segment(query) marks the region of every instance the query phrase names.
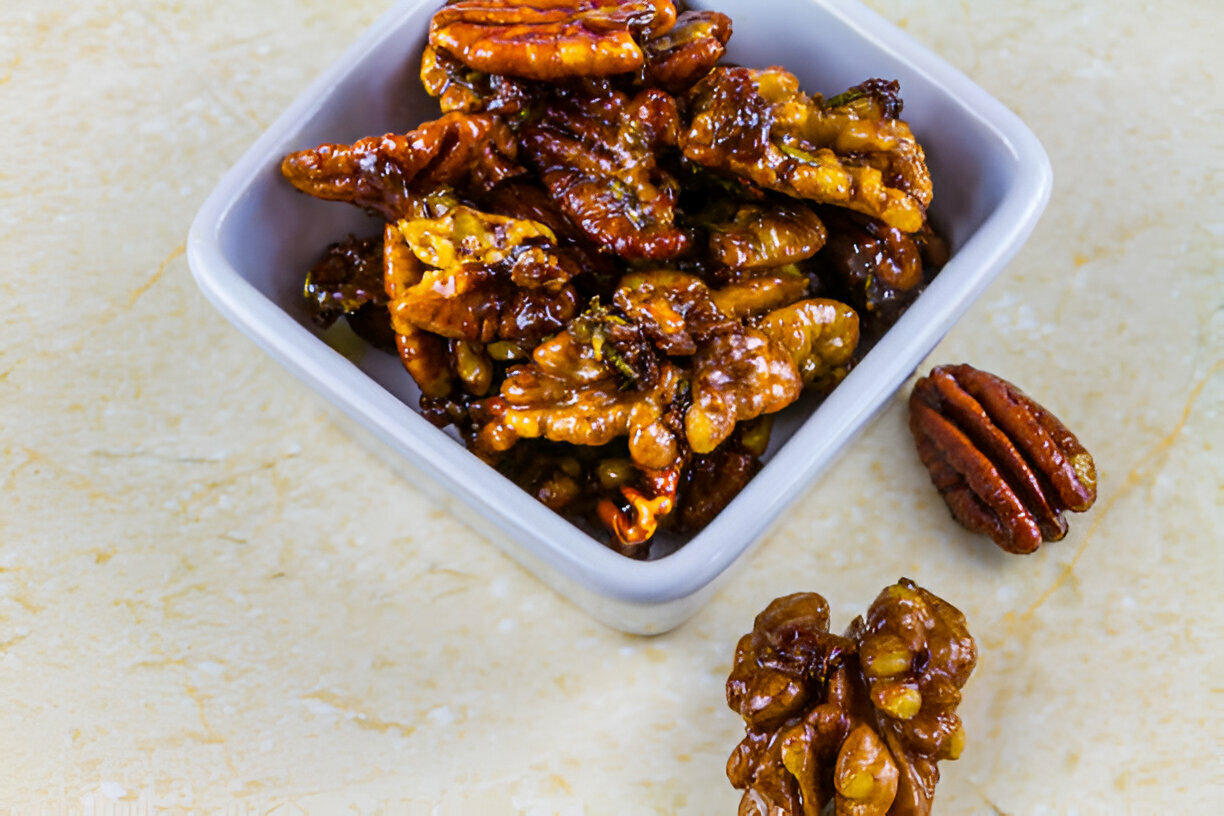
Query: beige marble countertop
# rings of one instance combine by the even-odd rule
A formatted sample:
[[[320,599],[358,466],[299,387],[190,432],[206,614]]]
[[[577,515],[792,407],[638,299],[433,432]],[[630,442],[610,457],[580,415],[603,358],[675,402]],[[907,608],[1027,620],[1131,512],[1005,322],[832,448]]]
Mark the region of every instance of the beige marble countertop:
[[[681,628],[652,640],[621,635],[590,620],[367,455],[330,423],[309,393],[227,324],[196,291],[182,253],[189,223],[208,191],[265,127],[385,6],[381,1],[45,2],[0,7],[0,135],[10,148],[0,178],[0,811],[15,813],[732,814],[738,799],[722,769],[743,728],[722,699],[734,642],[771,597],[802,589],[826,593],[839,629],[897,576],[911,575],[965,610],[982,652],[962,707],[970,742],[961,761],[945,764],[935,810],[953,814],[1204,814],[1224,811],[1224,608],[1221,604],[1224,459],[1224,153],[1220,45],[1224,7],[1216,3],[872,2],[1026,119],[1049,150],[1056,178],[1050,207],[1024,250],[932,355],[931,363],[967,360],[1012,379],[1059,414],[1097,457],[1102,496],[1089,515],[1071,517],[1071,535],[1029,557],[1009,557],[954,526],[912,454],[899,395],[713,601]]]

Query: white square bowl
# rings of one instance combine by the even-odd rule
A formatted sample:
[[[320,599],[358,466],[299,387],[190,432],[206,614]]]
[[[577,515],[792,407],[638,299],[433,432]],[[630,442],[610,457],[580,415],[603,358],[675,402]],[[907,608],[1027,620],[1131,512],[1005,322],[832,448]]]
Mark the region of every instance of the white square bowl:
[[[301,292],[303,274],[327,244],[351,233],[371,234],[380,226],[354,207],[314,200],[293,190],[278,172],[283,154],[325,142],[350,142],[363,136],[408,130],[439,114],[418,81],[419,56],[430,17],[441,0],[402,0],[383,16],[280,117],[219,183],[193,222],[188,244],[189,264],[202,291],[224,315],[266,352],[338,408],[343,424],[447,506],[456,500],[476,511],[455,513],[574,603],[611,626],[634,633],[659,633],[678,625],[707,599],[734,562],[759,540],[889,398],[1016,252],[1036,223],[1049,195],[1052,174],[1042,146],[1018,118],[953,68],[870,10],[846,0],[702,0],[689,6],[721,10],[735,21],[727,60],[750,66],[782,65],[797,75],[806,90],[831,95],[872,76],[900,80],[906,117],[926,151],[936,191],[930,217],[950,242],[952,257],[930,286],[826,401],[805,400],[779,414],[763,470],[710,525],[674,553],[647,562],[622,557],[543,506],[416,413],[418,391],[395,357],[371,350],[354,363],[325,343],[308,319]]]

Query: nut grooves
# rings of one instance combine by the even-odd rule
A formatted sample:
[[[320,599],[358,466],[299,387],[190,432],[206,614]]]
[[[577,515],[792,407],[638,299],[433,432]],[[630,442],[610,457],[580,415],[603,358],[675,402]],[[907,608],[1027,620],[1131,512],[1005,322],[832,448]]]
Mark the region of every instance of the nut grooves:
[[[921,459],[955,518],[968,529],[988,535],[1006,552],[1031,554],[1043,541],[1061,540],[1068,530],[1064,511],[1085,512],[1096,499],[1096,474],[1092,457],[1058,419],[1010,383],[994,375],[963,364],[937,367],[916,383],[910,398],[910,425]]]

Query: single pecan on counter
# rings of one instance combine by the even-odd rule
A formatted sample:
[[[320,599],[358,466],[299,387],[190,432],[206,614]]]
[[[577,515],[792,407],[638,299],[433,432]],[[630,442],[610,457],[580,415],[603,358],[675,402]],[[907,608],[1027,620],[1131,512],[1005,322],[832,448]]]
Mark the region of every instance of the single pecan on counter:
[[[727,774],[734,787],[744,790],[739,816],[820,816],[830,804],[838,816],[924,816],[930,812],[941,759],[957,759],[964,744],[964,731],[956,712],[961,690],[976,664],[976,647],[959,610],[905,578],[881,593],[864,616],[855,619],[843,637],[829,633],[828,603],[816,593],[800,593],[776,599],[755,619],[753,631],[740,640],[727,686],[728,705],[745,719],[747,734],[728,759]]]
[[[1063,511],[1085,512],[1096,499],[1096,474],[1093,459],[1076,438],[1057,418],[1010,383],[994,375],[963,364],[937,367],[916,383],[910,398],[910,425],[920,457],[956,520],[972,531],[989,535],[1005,552],[1032,553],[1042,542],[1061,540],[1068,530]]]

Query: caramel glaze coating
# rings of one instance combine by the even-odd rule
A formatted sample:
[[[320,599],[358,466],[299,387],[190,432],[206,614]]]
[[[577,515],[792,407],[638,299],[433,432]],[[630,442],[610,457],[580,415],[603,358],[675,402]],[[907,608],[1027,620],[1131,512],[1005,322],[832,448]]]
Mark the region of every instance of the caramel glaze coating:
[[[471,113],[486,112],[509,116],[516,114],[528,106],[536,90],[529,81],[506,76],[475,71],[451,55],[427,44],[423,51],[420,75],[423,87],[430,96],[437,98],[443,113],[458,111]]]
[[[376,237],[361,239],[351,237],[345,241],[330,245],[316,264],[307,274],[303,290],[303,295],[314,324],[328,329],[342,314],[354,333],[373,346],[388,351],[395,349],[395,337],[388,323],[387,298],[382,290],[381,241]]]
[[[734,499],[760,469],[760,457],[768,446],[771,424],[767,416],[753,423],[741,423],[731,437],[709,454],[694,454],[683,471],[679,491],[681,496],[677,521],[681,529],[697,531],[704,528]]]
[[[773,268],[800,262],[812,257],[825,245],[828,233],[820,218],[809,208],[798,202],[774,200],[769,202],[740,204],[727,219],[709,224],[711,252],[717,261],[730,269]]]
[[[657,150],[675,145],[680,122],[674,100],[662,91],[650,88],[631,99],[614,90],[594,96],[559,94],[520,135],[524,155],[536,168],[554,200],[591,241],[627,260],[676,258],[687,250],[692,239],[674,223],[679,186],[677,180],[659,166]]]
[[[804,387],[801,376],[791,355],[768,335],[754,328],[737,328],[717,333],[694,354],[692,373],[692,405],[685,417],[686,438],[693,451],[699,454],[709,453],[731,435],[737,423],[778,411],[795,401]]]
[[[746,735],[728,759],[727,774],[734,787],[745,790],[739,809],[740,816],[819,816],[831,802],[836,813],[860,816],[925,816],[930,813],[940,759],[957,759],[964,744],[964,732],[955,710],[961,699],[960,691],[976,664],[976,647],[959,610],[905,578],[882,592],[863,617],[856,618],[842,637],[828,633],[828,604],[816,593],[801,593],[776,599],[756,619],[752,632],[740,639],[726,689],[728,705],[745,719]]]
[[[1063,511],[1084,512],[1096,499],[1096,472],[1092,457],[1060,420],[1010,383],[994,375],[963,364],[938,367],[917,382],[910,398],[910,424],[921,458],[954,517],[968,529],[988,535],[1004,550],[1015,553],[1033,553],[1043,541],[1061,540],[1068,530]]]
[[[705,76],[724,55],[726,44],[732,35],[732,20],[725,15],[714,11],[684,11],[678,15],[675,25],[671,29],[645,40],[642,44],[645,59],[638,83],[648,87],[659,87],[672,94],[681,93]]]
[[[673,465],[677,456],[677,441],[673,432],[660,420],[670,402],[675,398],[680,382],[680,373],[674,366],[664,365],[656,386],[644,391],[623,391],[614,376],[586,384],[569,381],[526,366],[512,369],[502,386],[501,395],[488,403],[484,409],[495,419],[481,429],[478,445],[488,451],[505,451],[521,438],[543,438],[580,445],[605,445],[620,436],[628,436],[631,456],[639,466],[649,469],[664,469]],[[537,349],[537,356],[550,350],[548,343]]]
[[[377,238],[358,238],[350,236],[347,240],[329,245],[318,262],[307,272],[303,293],[313,321],[322,328],[330,327],[340,316],[355,312],[366,304],[385,304],[387,299],[383,291],[382,259],[383,243]]]
[[[513,134],[502,121],[491,115],[453,112],[404,134],[390,134],[362,139],[350,145],[328,144],[290,154],[282,161],[282,173],[297,189],[321,199],[349,202],[377,213],[390,222],[413,215],[425,195],[443,186],[481,191],[525,171],[514,162],[518,147]]]
[[[431,18],[429,44],[447,52],[477,71],[554,82],[575,77],[603,77],[635,71],[642,66],[644,57],[636,38],[667,31],[676,22],[676,9],[670,0],[547,0],[462,0],[446,5]]]
[[[895,86],[871,81],[825,103],[802,94],[794,76],[777,67],[762,71],[717,67],[686,96],[692,119],[680,139],[685,156],[692,161],[748,179],[758,185],[799,198],[850,208],[871,215],[909,233],[922,228],[932,190],[923,152],[904,121],[896,119]],[[882,87],[894,94],[884,102]]]
[[[831,299],[808,299],[768,313],[760,322],[760,329],[791,357],[805,385],[829,390],[846,376],[859,340],[859,320],[856,312],[846,304]]]

